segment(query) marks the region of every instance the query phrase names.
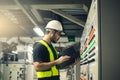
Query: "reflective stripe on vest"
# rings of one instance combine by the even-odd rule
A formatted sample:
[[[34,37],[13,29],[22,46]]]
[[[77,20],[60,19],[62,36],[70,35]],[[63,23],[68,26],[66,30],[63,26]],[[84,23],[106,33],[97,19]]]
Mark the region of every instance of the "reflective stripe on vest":
[[[58,76],[59,74],[59,70],[55,67],[57,66],[53,66],[53,68],[52,66],[50,71],[41,71],[37,72],[37,76],[38,78],[42,78],[54,76]],[[54,56],[52,51],[48,44],[42,40],[39,40],[41,41],[37,41],[41,43],[47,48],[49,53],[50,61],[54,61]],[[55,48],[56,54],[57,52]]]

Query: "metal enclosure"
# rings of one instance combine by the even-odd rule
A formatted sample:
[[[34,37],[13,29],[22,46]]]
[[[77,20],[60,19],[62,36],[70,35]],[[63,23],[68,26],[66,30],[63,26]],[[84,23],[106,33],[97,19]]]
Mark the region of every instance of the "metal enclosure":
[[[98,9],[97,4],[97,0],[93,0],[91,4],[90,10],[88,16],[85,26],[83,34],[81,40],[81,57],[80,66],[81,64],[80,71],[81,69],[80,73],[81,72],[80,78],[84,80],[84,79],[87,80],[98,80],[98,58],[99,60],[98,56],[98,52],[99,54],[98,49],[98,13],[97,9],[98,11],[97,7]]]
[[[86,23],[81,40],[81,53],[80,70],[80,80],[118,80],[120,79],[119,72],[120,63],[119,62],[118,63],[120,54],[119,45],[120,38],[118,33],[119,33],[119,17],[120,12],[118,11],[120,6],[118,0],[112,0],[108,1],[104,0],[92,0],[92,4],[91,5]]]
[[[6,64],[7,63],[2,63],[1,66],[1,79],[0,80],[35,80],[34,77],[34,70],[33,65],[29,64],[20,63],[16,62],[9,62]]]
[[[5,51],[4,48],[8,47],[6,46],[2,46],[4,45],[0,43],[0,50],[1,48],[0,53],[0,80],[37,80],[36,75],[36,73],[34,69],[32,58],[32,53],[31,53],[28,51],[27,50],[27,49],[29,46],[26,47],[25,45],[26,48],[24,48],[26,51],[21,52],[17,51],[19,52],[15,55],[18,55],[15,57],[14,55],[16,54],[12,52],[10,54],[9,50],[7,53],[7,48]],[[22,49],[21,50],[19,46],[20,51],[22,51]],[[23,48],[23,46],[21,47],[22,48]]]
[[[120,20],[119,22],[120,16],[120,3],[119,5],[120,1],[118,0],[109,0],[111,1],[107,0],[108,1],[104,0],[100,0],[99,3],[99,43],[100,47],[99,45],[100,52],[99,50],[100,56],[99,54],[100,58],[100,79],[98,80],[120,80],[119,70],[120,66],[119,58],[120,56],[120,49],[119,45],[120,37],[119,35],[120,31],[119,32],[120,28]]]

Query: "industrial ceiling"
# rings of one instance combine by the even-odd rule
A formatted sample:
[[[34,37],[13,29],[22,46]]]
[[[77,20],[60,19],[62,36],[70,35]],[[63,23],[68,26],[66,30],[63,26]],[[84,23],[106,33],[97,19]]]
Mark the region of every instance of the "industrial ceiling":
[[[0,0],[0,37],[29,37],[33,38],[34,37],[38,37],[38,36],[33,30],[34,27],[38,27],[42,29],[43,33],[44,32],[44,28],[48,21],[55,19],[59,20],[62,23],[64,31],[64,34],[62,34],[62,37],[66,37],[70,36],[81,37],[87,17],[89,11],[90,3],[91,5],[91,0]]]

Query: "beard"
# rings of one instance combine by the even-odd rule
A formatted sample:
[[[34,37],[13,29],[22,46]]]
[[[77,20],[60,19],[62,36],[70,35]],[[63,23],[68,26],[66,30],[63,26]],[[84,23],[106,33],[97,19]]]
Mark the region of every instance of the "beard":
[[[55,41],[55,36],[52,36],[50,39],[52,43],[57,43],[56,39]]]

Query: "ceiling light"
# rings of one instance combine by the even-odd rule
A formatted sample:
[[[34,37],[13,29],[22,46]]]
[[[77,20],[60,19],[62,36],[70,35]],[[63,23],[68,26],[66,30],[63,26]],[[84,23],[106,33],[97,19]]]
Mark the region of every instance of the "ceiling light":
[[[36,33],[36,34],[40,36],[44,36],[44,34],[42,30],[38,27],[34,27],[33,29]]]

